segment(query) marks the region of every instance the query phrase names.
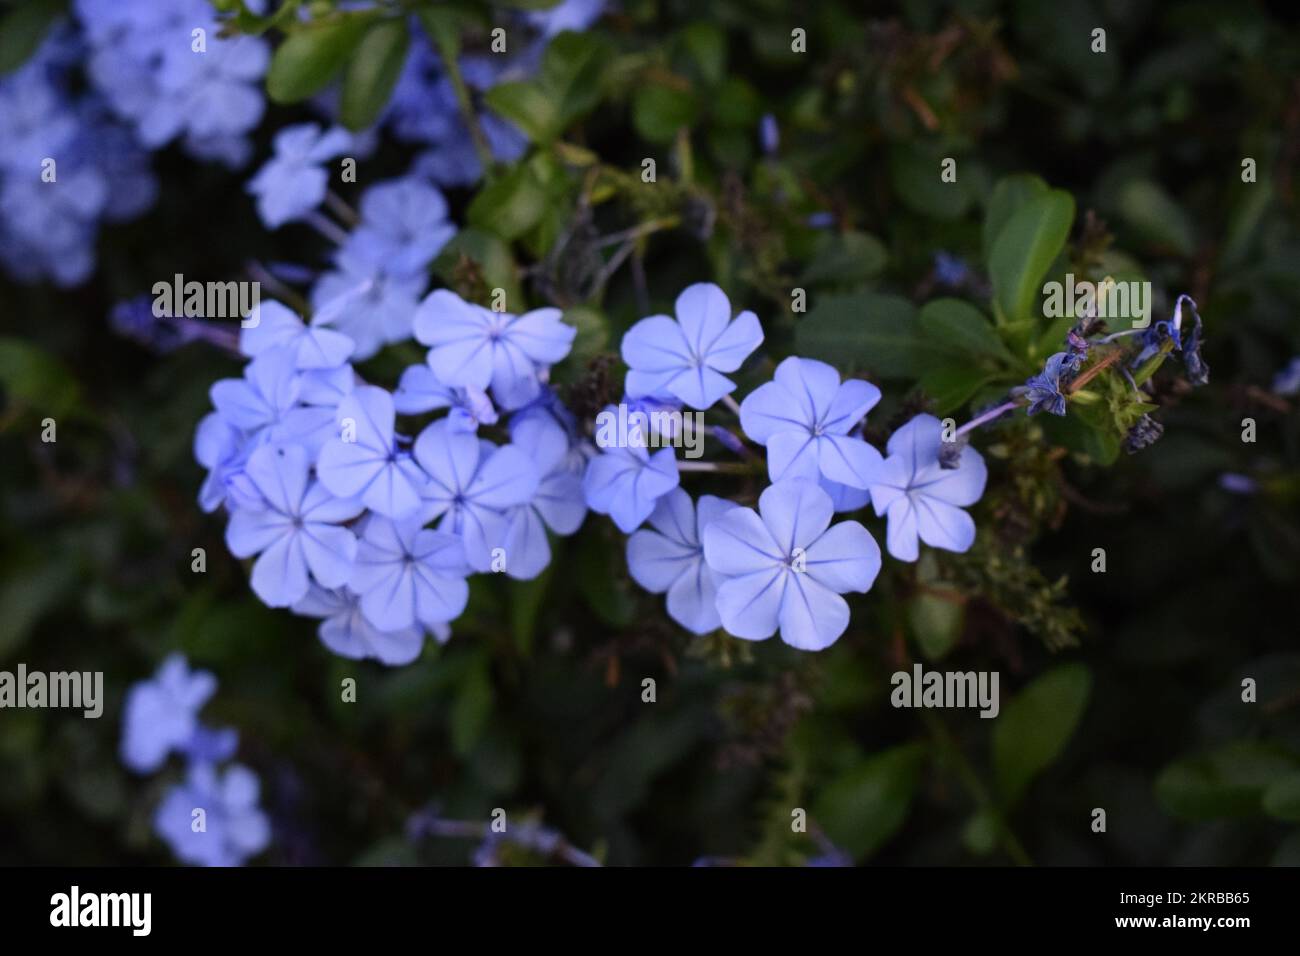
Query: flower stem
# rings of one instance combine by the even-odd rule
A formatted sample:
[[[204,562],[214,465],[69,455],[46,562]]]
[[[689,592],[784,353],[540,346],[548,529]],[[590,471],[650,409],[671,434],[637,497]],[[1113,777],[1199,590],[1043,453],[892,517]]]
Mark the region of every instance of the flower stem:
[[[457,43],[452,36],[443,31],[434,31],[433,36],[442,64],[451,83],[463,118],[483,170],[484,177],[490,179],[495,162],[492,152],[476,113],[470,93],[459,67]]]
[[[348,234],[338,225],[318,211],[313,211],[304,217],[304,221],[315,229],[327,239],[337,245],[342,246],[347,242]]]
[[[729,394],[722,396],[721,402],[739,419],[741,412],[740,407]]]
[[[677,468],[679,472],[733,473],[740,474],[751,472],[752,468],[749,464],[738,462],[711,462],[687,460],[677,461]]]
[[[959,428],[954,435],[958,438],[970,431],[983,425],[999,417],[1003,414],[1017,407],[1022,403],[1013,399],[978,416]]]

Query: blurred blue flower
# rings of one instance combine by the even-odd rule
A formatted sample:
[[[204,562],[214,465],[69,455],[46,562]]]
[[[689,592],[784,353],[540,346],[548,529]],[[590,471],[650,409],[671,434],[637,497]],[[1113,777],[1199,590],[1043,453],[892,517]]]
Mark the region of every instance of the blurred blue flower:
[[[701,495],[697,506],[679,486],[660,498],[648,521],[654,530],[643,528],[630,535],[626,552],[629,572],[637,583],[651,593],[667,593],[667,610],[673,619],[695,634],[705,634],[719,627],[721,622],[716,603],[719,576],[705,563],[702,537],[705,528],[720,516],[738,505],[731,501],[710,495]]]
[[[1272,390],[1279,395],[1288,396],[1300,394],[1300,356],[1292,358],[1289,362],[1275,377],[1272,384]]]
[[[462,539],[456,535],[424,528],[418,518],[396,521],[371,515],[364,523],[355,568],[348,587],[359,596],[360,610],[373,626],[385,632],[397,632],[417,626],[433,629],[454,619],[463,611],[468,599],[468,585],[465,579],[469,571]]]
[[[321,483],[340,498],[358,498],[371,510],[386,517],[400,518],[413,514],[420,507],[420,490],[427,479],[409,456],[399,449],[395,432],[395,410],[392,396],[384,389],[372,386],[359,386],[341,402],[335,412],[339,430],[321,449],[316,467]]]
[[[429,477],[421,492],[425,501],[424,520],[440,519],[439,530],[460,536],[464,542],[466,558],[475,571],[493,570],[493,549],[504,547],[508,524],[506,514],[511,508],[529,503],[537,491],[540,479],[536,463],[521,449],[512,445],[496,446],[469,433],[455,429],[446,419],[427,426],[416,439],[414,457]],[[515,557],[508,549],[505,556],[508,569]]]
[[[400,414],[419,414],[443,408],[450,409],[448,420],[452,428],[459,431],[475,432],[480,424],[495,424],[499,417],[486,392],[476,387],[453,388],[441,384],[432,370],[426,365],[414,365],[405,369],[393,396],[396,409]]]
[[[337,331],[321,326],[318,320],[307,326],[298,315],[279,302],[268,301],[259,304],[256,324],[243,327],[240,334],[240,350],[246,356],[255,357],[270,349],[284,347],[293,355],[295,368],[299,370],[332,369],[344,364],[352,354],[355,345],[352,339]]]
[[[260,599],[270,607],[286,607],[304,598],[310,585],[308,575],[323,587],[342,587],[350,578],[357,551],[356,536],[341,524],[361,514],[363,506],[358,500],[335,497],[321,482],[309,479],[310,463],[305,449],[296,445],[282,446],[263,445],[250,455],[244,472],[263,497],[267,506],[261,510],[235,509],[226,530],[226,543],[236,558],[259,556],[252,569],[251,586]]]
[[[606,0],[563,0],[549,9],[530,11],[526,14],[528,22],[548,38],[564,31],[582,32],[588,29],[602,14],[606,6]]]
[[[1063,378],[1068,380],[1069,372],[1066,366],[1071,353],[1059,352],[1050,356],[1046,361],[1042,371],[1029,378],[1021,388],[1029,401],[1027,414],[1032,415],[1044,411],[1057,416],[1065,416],[1067,400],[1062,390],[1062,382]]]
[[[719,287],[710,283],[697,283],[686,288],[678,297],[675,304],[676,321],[664,314],[641,319],[623,337],[621,351],[629,370],[626,381],[627,392],[632,396],[672,395],[693,408],[706,409],[735,389],[735,383],[720,373],[735,372],[763,340],[762,329],[754,312],[744,311],[733,319],[729,300]]]
[[[390,666],[406,665],[418,658],[424,645],[425,633],[417,624],[385,632],[374,626],[361,610],[359,595],[346,588],[334,590],[313,585],[306,596],[291,607],[294,612],[306,616],[324,618],[318,630],[319,640],[331,651],[347,659],[373,659]]]
[[[961,508],[975,503],[982,496],[987,478],[986,466],[981,455],[969,446],[963,448],[954,468],[945,468],[939,463],[943,424],[934,416],[924,414],[916,416],[892,435],[887,445],[888,454],[871,489],[872,503],[877,516],[887,516],[887,551],[898,560],[915,561],[919,554],[918,540],[930,546],[963,553],[973,544],[976,531],[973,519]]]
[[[248,191],[256,197],[259,216],[268,228],[274,229],[317,208],[324,199],[327,190],[329,175],[323,167],[324,162],[342,154],[351,147],[352,137],[346,130],[336,127],[324,132],[314,122],[285,127],[277,133],[273,141],[274,155],[248,183]]]
[[[754,390],[741,404],[741,427],[751,439],[768,447],[768,473],[773,482],[794,477],[816,481],[820,477],[861,490],[869,487],[881,463],[880,453],[865,441],[849,433],[881,398],[878,387],[856,378],[841,383],[838,372],[827,363],[790,356],[777,367],[773,381]]]
[[[154,817],[155,830],[181,862],[207,866],[241,866],[250,857],[262,852],[270,842],[270,822],[258,806],[260,785],[256,775],[246,767],[235,763],[220,774],[212,764],[197,763],[190,765],[185,781],[168,790]]]
[[[363,194],[360,206],[361,222],[351,234],[341,253],[382,267],[388,276],[407,278],[422,274],[446,244],[456,233],[456,226],[449,221],[446,201],[437,188],[416,178],[408,177],[375,184]]]
[[[423,273],[400,278],[389,273],[386,266],[350,250],[346,246],[335,255],[335,271],[323,274],[312,289],[311,299],[314,310],[313,325],[335,328],[350,337],[354,343],[353,359],[362,361],[373,356],[383,346],[411,338],[413,320],[420,298],[429,282]]]
[[[536,398],[541,390],[539,371],[567,356],[577,330],[562,321],[560,309],[542,308],[519,315],[493,311],[465,301],[449,290],[438,289],[423,300],[415,316],[414,329],[416,340],[431,347],[427,361],[440,381],[454,387],[490,388],[496,405],[506,409],[520,408]]]
[[[217,381],[210,389],[210,396],[217,411],[231,426],[246,431],[254,431],[275,426],[297,402],[302,385],[301,379],[295,374],[296,355],[288,348],[270,348],[262,352],[246,365],[241,379],[225,379]]]
[[[868,531],[858,522],[844,521],[832,527],[833,505],[830,496],[813,482],[802,479],[788,479],[771,484],[760,496],[758,511],[736,506],[713,519],[703,530],[704,555],[709,568],[724,579],[718,585],[716,605],[724,628],[734,636],[750,640],[765,640],[779,629],[783,642],[802,650],[820,650],[834,643],[849,625],[848,603],[839,595],[850,591],[865,592],[871,588],[881,566],[880,549]]]
[[[152,679],[136,682],[128,691],[124,703],[123,732],[120,748],[121,759],[128,768],[139,773],[150,773],[158,770],[173,751],[184,752],[200,728],[197,714],[217,689],[216,678],[208,671],[191,671],[185,656],[173,653],[165,659]]]

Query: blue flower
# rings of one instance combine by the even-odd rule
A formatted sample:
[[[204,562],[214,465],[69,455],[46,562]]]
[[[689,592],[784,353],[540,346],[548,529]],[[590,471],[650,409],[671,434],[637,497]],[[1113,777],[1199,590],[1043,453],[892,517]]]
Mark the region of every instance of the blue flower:
[[[1059,352],[1050,356],[1046,361],[1042,371],[1028,379],[1022,388],[1029,401],[1027,414],[1031,415],[1045,411],[1053,415],[1062,416],[1066,414],[1066,398],[1062,391],[1062,379],[1070,374],[1067,366],[1071,359],[1071,353]]]
[[[315,320],[309,327],[295,313],[279,302],[269,301],[259,305],[254,316],[256,323],[242,328],[240,334],[240,350],[245,356],[255,357],[272,348],[285,347],[292,353],[296,370],[332,369],[344,364],[351,355],[355,347],[353,340],[344,334],[322,326]]]
[[[937,251],[934,256],[934,274],[937,284],[951,288],[958,288],[966,284],[970,277],[970,268],[961,258],[944,251]]]
[[[1276,374],[1272,383],[1272,389],[1277,395],[1286,396],[1300,394],[1300,356],[1292,358],[1284,368]]]
[[[528,503],[538,490],[539,478],[536,465],[523,450],[512,445],[496,446],[471,433],[455,430],[448,421],[442,420],[425,427],[415,442],[414,455],[430,479],[421,491],[425,501],[424,520],[440,519],[438,529],[460,536],[464,540],[466,559],[476,571],[489,571],[493,564],[492,550],[504,546],[507,527],[506,513],[512,508]],[[506,559],[508,568],[512,558],[507,550]]]
[[[470,570],[466,562],[464,544],[459,536],[422,527],[418,518],[395,521],[372,515],[365,523],[354,572],[348,585],[359,597],[359,606],[366,619],[376,628],[385,632],[396,632],[416,626],[432,629],[456,618],[464,609],[468,599],[468,585],[465,579]]]
[[[895,559],[914,562],[919,554],[918,539],[933,547],[963,553],[973,544],[976,531],[973,520],[960,508],[976,503],[983,493],[988,473],[982,456],[970,446],[964,447],[954,468],[944,468],[939,461],[943,424],[934,416],[922,414],[915,417],[892,435],[887,445],[888,454],[871,489],[872,502],[877,515],[888,517],[887,550]]]
[[[248,191],[256,197],[259,216],[268,228],[274,229],[317,208],[324,199],[327,189],[329,176],[322,164],[346,151],[352,145],[352,136],[338,126],[323,133],[316,123],[305,123],[284,128],[276,134],[273,144],[275,154],[248,183]]]
[[[124,707],[123,733],[120,752],[123,763],[138,774],[157,771],[172,752],[185,750],[200,727],[198,712],[218,688],[215,677],[207,671],[191,671],[184,656],[174,653],[166,658],[152,679],[138,682],[127,691]]]
[[[413,513],[420,507],[420,491],[426,480],[419,468],[398,446],[395,431],[395,410],[392,396],[384,389],[372,386],[360,386],[338,405],[335,420],[342,430],[325,443],[316,465],[320,482],[339,498],[360,498],[366,507],[383,516],[401,518]]]
[[[630,533],[640,526],[655,509],[657,501],[679,484],[679,476],[673,448],[663,448],[651,454],[642,443],[632,442],[607,448],[588,461],[583,481],[583,491],[588,505],[593,511],[609,515],[623,533]],[[612,406],[606,411],[617,415]]]
[[[271,348],[261,353],[245,367],[242,379],[224,379],[214,383],[210,390],[210,396],[217,411],[231,426],[245,431],[255,431],[277,425],[283,417],[297,402],[302,385],[301,379],[295,375],[296,355],[287,348]]]
[[[735,383],[720,373],[736,371],[744,361],[763,341],[762,329],[755,314],[747,310],[733,319],[729,300],[720,288],[710,283],[697,283],[686,288],[678,297],[675,304],[676,321],[664,314],[641,319],[623,337],[621,351],[629,370],[626,381],[626,391],[633,396],[670,394],[693,408],[706,409],[735,389]]]
[[[270,840],[270,822],[258,806],[260,787],[256,774],[242,765],[233,764],[221,774],[209,763],[195,763],[190,766],[185,781],[169,790],[156,812],[154,822],[155,830],[181,862],[207,866],[241,866],[250,857],[264,851]]]
[[[383,267],[388,275],[405,278],[422,274],[445,245],[456,233],[456,227],[449,221],[447,204],[440,191],[429,183],[408,177],[375,184],[363,194],[360,206],[361,221],[343,248],[343,253]]]
[[[865,381],[853,379],[841,383],[837,370],[821,361],[791,357],[783,361],[775,370],[774,381],[759,387],[741,403],[741,427],[752,440],[767,446],[769,476],[774,482],[788,478],[803,478],[815,481],[820,477],[858,489],[868,488],[882,460],[878,451],[850,432],[880,399],[880,389]]]
[[[345,658],[356,660],[373,659],[390,666],[406,665],[420,656],[425,637],[422,627],[414,625],[390,631],[382,631],[373,625],[361,610],[360,596],[348,589],[329,590],[313,585],[306,596],[291,607],[294,612],[306,616],[324,618],[318,630],[319,639],[329,650]]]
[[[562,321],[560,309],[542,308],[518,315],[494,311],[466,302],[451,291],[440,288],[426,297],[419,307],[413,325],[416,339],[431,347],[427,361],[440,381],[453,387],[491,388],[496,404],[506,409],[520,408],[536,398],[541,390],[539,371],[567,356],[577,330]]]
[[[283,415],[281,421],[270,431],[271,441],[301,445],[307,452],[309,460],[316,461],[325,445],[339,433],[336,425],[337,407],[352,393],[358,378],[350,365],[342,365],[336,368],[308,370],[298,374],[300,386],[298,402]]]
[[[391,275],[384,264],[374,262],[365,256],[351,251],[345,247],[335,255],[335,271],[323,274],[312,289],[311,300],[315,313],[312,325],[335,328],[349,336],[355,343],[353,359],[362,361],[373,356],[384,345],[406,340],[411,337],[413,317],[429,279],[423,274],[401,277]]]
[[[448,419],[453,428],[460,431],[475,432],[480,424],[492,425],[498,421],[498,415],[490,399],[484,391],[475,387],[453,388],[442,385],[428,365],[413,365],[404,370],[394,395],[395,407],[400,414],[420,414],[443,408],[450,408]]]
[[[719,627],[721,622],[716,603],[719,576],[705,563],[702,538],[705,527],[738,504],[712,495],[701,495],[697,507],[682,488],[675,488],[660,499],[648,521],[654,530],[642,528],[631,535],[627,544],[627,561],[630,574],[639,585],[652,593],[667,593],[667,607],[670,617],[695,634],[705,634]]]
[[[564,31],[582,32],[588,29],[602,14],[606,5],[606,0],[564,0],[549,9],[532,11],[526,14],[528,21],[546,37],[552,37]]]
[[[716,605],[724,628],[732,635],[753,641],[768,638],[779,629],[783,642],[802,650],[820,650],[834,643],[849,625],[849,607],[841,594],[852,591],[869,591],[881,567],[880,549],[868,531],[858,522],[845,521],[831,527],[833,508],[830,496],[814,483],[803,479],[788,479],[771,484],[759,497],[759,511],[737,506],[714,519],[703,530],[704,556],[710,570],[724,578],[718,586]]]
[[[260,599],[270,607],[286,607],[301,599],[309,589],[308,574],[323,587],[340,587],[349,581],[357,551],[356,535],[340,524],[358,516],[364,508],[359,501],[334,497],[321,482],[309,480],[310,463],[304,448],[294,445],[280,447],[265,445],[252,452],[244,472],[264,498],[265,508],[258,510],[236,508],[226,529],[226,544],[237,558],[260,556],[253,567],[251,586]]]
[[[514,506],[506,514],[507,523],[503,545],[507,556],[506,573],[517,579],[528,580],[536,577],[550,563],[551,553],[546,531],[548,527],[557,534],[566,535],[575,533],[584,519],[587,510],[582,488],[582,472],[572,469],[569,458],[570,440],[563,428],[545,416],[530,416],[511,422],[511,444],[525,454],[541,477],[535,493],[526,503]]]

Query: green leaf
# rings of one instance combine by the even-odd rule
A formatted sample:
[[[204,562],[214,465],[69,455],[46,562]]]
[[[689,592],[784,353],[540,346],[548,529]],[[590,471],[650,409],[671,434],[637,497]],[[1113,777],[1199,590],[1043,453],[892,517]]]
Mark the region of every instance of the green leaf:
[[[456,284],[458,265],[464,256],[477,268],[487,289],[502,288],[506,293],[507,309],[512,308],[509,303],[523,303],[523,295],[514,258],[507,243],[492,233],[471,227],[458,232],[442,250],[434,264],[434,272],[449,286]]]
[[[920,388],[933,400],[935,414],[944,415],[961,407],[983,386],[994,380],[995,376],[985,370],[971,364],[949,363],[933,367],[924,372],[919,381]]]
[[[409,31],[405,17],[378,22],[366,33],[348,67],[343,80],[340,114],[343,124],[353,130],[361,130],[371,125],[386,106],[403,67],[410,42]]]
[[[506,240],[518,238],[538,223],[546,212],[548,201],[547,191],[529,164],[515,166],[482,190],[472,201],[468,210],[468,221],[475,226],[492,232]]]
[[[907,603],[906,616],[912,633],[925,657],[930,660],[938,660],[945,656],[956,643],[961,633],[964,615],[963,606],[955,593],[949,596],[928,592],[921,592]]]
[[[267,88],[270,98],[281,103],[294,103],[305,99],[319,92],[337,76],[365,36],[365,28],[372,18],[368,14],[342,16],[323,21],[312,21],[287,37],[274,53],[267,75]]]
[[[950,298],[931,300],[921,308],[918,319],[921,329],[935,344],[969,357],[989,358],[1013,365],[1017,360],[1006,346],[991,322],[978,308],[962,300]]]
[[[1260,813],[1265,792],[1300,769],[1300,761],[1282,748],[1261,742],[1244,740],[1227,744],[1207,754],[1178,761],[1166,767],[1157,778],[1155,788],[1157,797],[1166,810],[1179,817],[1195,820],[1248,816]],[[1284,798],[1288,796],[1286,790],[1274,795],[1274,806],[1280,809],[1289,809]]]
[[[1018,800],[1035,777],[1058,757],[1073,733],[1085,709],[1090,694],[1091,676],[1085,665],[1075,663],[1059,666],[1036,679],[1006,704],[993,732],[992,755],[996,781],[1005,805],[1010,806]]]
[[[904,204],[918,213],[940,220],[958,219],[970,207],[972,195],[959,173],[956,182],[945,182],[941,179],[942,161],[946,158],[942,151],[930,146],[909,144],[895,146],[890,152],[890,173],[895,192]]]
[[[45,416],[57,418],[71,410],[78,398],[79,390],[76,381],[61,361],[33,343],[17,338],[0,338],[0,384],[9,402],[26,407]]]
[[[1025,202],[1011,217],[995,239],[989,256],[989,266],[996,300],[1007,320],[1016,323],[1033,319],[1034,305],[1041,290],[1041,282],[1048,269],[1063,249],[1073,221],[1075,210],[1074,200],[1067,192],[1052,190],[1046,194]]]
[[[996,239],[1012,216],[1026,203],[1050,192],[1047,183],[1038,176],[1030,174],[1016,174],[1005,177],[998,181],[989,200],[982,229],[982,241],[986,262]]]
[[[830,784],[814,802],[813,817],[831,840],[857,858],[869,856],[892,836],[904,823],[915,792],[926,749],[922,743],[911,743],[880,752],[865,759]]]
[[[650,81],[638,87],[633,99],[632,110],[634,126],[640,136],[651,143],[662,144],[671,142],[680,128],[692,126],[697,119],[699,107],[696,99],[688,88],[684,89],[658,82]]]
[[[1121,187],[1117,200],[1119,210],[1124,221],[1138,233],[1141,238],[1154,244],[1167,247],[1184,256],[1193,255],[1196,245],[1193,223],[1181,206],[1177,203],[1156,183],[1146,179],[1130,181]]]
[[[727,47],[725,34],[719,26],[707,21],[699,21],[688,26],[682,31],[681,41],[691,60],[698,70],[701,77],[706,83],[715,86],[721,83],[726,76]]]
[[[0,588],[0,659],[8,659],[21,648],[39,619],[69,597],[77,580],[77,570],[74,564],[59,560],[24,569],[10,567]]]
[[[605,69],[611,55],[610,46],[596,34],[564,32],[553,39],[548,46],[537,77],[529,80],[499,84],[485,93],[485,101],[494,111],[518,125],[537,143],[548,144],[557,138],[574,122],[595,108],[603,97]]]
[[[1300,770],[1290,774],[1268,786],[1263,795],[1262,802],[1264,811],[1272,817],[1290,822],[1300,822]]]
[[[14,71],[29,59],[41,44],[53,24],[67,9],[67,0],[26,0],[0,18],[0,75]]]
[[[459,686],[450,714],[451,741],[454,752],[462,757],[470,753],[486,728],[493,708],[494,694],[489,669],[488,658],[484,653],[466,673]]]
[[[799,281],[807,285],[823,285],[837,287],[859,286],[879,275],[887,262],[887,252],[883,243],[874,236],[862,232],[851,231],[843,233],[824,233],[819,236],[811,258]]]
[[[796,327],[795,340],[799,354],[834,364],[844,371],[851,367],[870,370],[881,378],[914,379],[921,373],[923,360],[934,351],[920,336],[915,307],[906,299],[899,296],[864,291],[848,294],[823,295],[816,297],[814,306]]]

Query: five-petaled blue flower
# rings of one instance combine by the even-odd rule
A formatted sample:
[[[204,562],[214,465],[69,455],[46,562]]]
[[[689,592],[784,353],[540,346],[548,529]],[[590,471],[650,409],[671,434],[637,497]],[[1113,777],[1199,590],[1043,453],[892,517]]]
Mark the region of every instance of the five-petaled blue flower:
[[[626,380],[626,390],[631,396],[672,395],[693,408],[706,409],[736,388],[735,383],[722,374],[736,371],[746,359],[763,341],[762,329],[754,312],[746,311],[733,319],[729,300],[718,286],[708,283],[697,283],[686,288],[678,297],[675,304],[676,321],[665,315],[650,316],[637,322],[623,337],[621,351],[629,370]]]
[[[1074,360],[1072,353],[1058,352],[1048,357],[1041,372],[1029,378],[1022,387],[1024,393],[1029,400],[1027,414],[1031,415],[1044,411],[1057,416],[1065,416],[1067,400],[1062,390],[1062,378],[1068,376]]]
[[[250,584],[260,599],[270,607],[288,607],[307,594],[310,576],[323,587],[340,587],[349,581],[357,551],[356,535],[340,524],[358,516],[364,509],[359,500],[335,497],[321,482],[309,479],[310,463],[305,449],[296,445],[281,446],[265,445],[252,452],[244,472],[264,498],[266,506],[259,510],[236,508],[226,529],[226,544],[237,558],[261,555],[254,565]]]
[[[372,386],[361,386],[339,403],[336,414],[340,432],[324,444],[316,466],[320,483],[340,498],[359,498],[367,508],[385,517],[400,518],[413,514],[420,506],[420,491],[426,479],[408,454],[398,447],[395,431],[395,410],[392,396],[386,390]]]
[[[181,654],[171,654],[162,664],[152,679],[138,682],[129,689],[125,699],[121,751],[122,762],[132,770],[142,774],[157,771],[173,751],[185,751],[200,727],[197,714],[217,688],[216,678],[209,672],[189,669],[186,659]]]
[[[232,764],[221,775],[211,763],[199,762],[190,765],[185,781],[169,790],[155,813],[155,830],[182,862],[199,865],[225,867],[240,866],[249,858],[265,849],[270,839],[270,822],[258,806],[260,787],[256,774],[240,764]],[[196,811],[202,810],[203,829],[195,827]]]
[[[845,521],[831,527],[833,505],[829,494],[807,479],[787,479],[770,485],[759,498],[759,511],[737,506],[712,520],[703,530],[704,554],[709,568],[724,578],[718,586],[716,605],[724,628],[734,636],[751,640],[767,639],[779,629],[783,642],[804,650],[821,650],[836,641],[849,624],[849,607],[841,594],[852,591],[869,591],[881,567],[880,549],[868,531],[858,522]]]
[[[776,368],[773,381],[757,388],[741,404],[741,426],[750,439],[767,446],[769,475],[773,482],[793,477],[817,481],[819,476],[852,488],[867,489],[871,484],[882,460],[877,450],[850,432],[880,399],[880,389],[865,381],[853,379],[841,383],[838,372],[831,366],[817,360],[789,357]]]
[[[313,585],[306,596],[291,607],[294,612],[305,616],[323,618],[318,630],[319,639],[330,651],[349,659],[374,659],[391,666],[408,664],[418,658],[423,647],[425,636],[422,627],[415,625],[384,632],[373,625],[361,610],[359,595],[347,588],[332,590]]]
[[[426,520],[440,518],[438,529],[462,537],[469,566],[481,572],[493,569],[493,550],[504,547],[510,509],[528,503],[538,490],[539,478],[536,465],[524,451],[512,445],[497,446],[470,433],[458,430],[446,419],[432,423],[422,431],[415,443],[414,456],[429,477],[422,490],[425,506],[421,516]],[[507,550],[505,560],[508,569],[512,557]]]
[[[973,544],[976,531],[973,519],[961,508],[976,503],[983,493],[988,473],[982,456],[970,446],[963,447],[955,467],[945,468],[939,462],[943,425],[935,416],[923,414],[915,417],[892,435],[887,445],[888,455],[871,490],[872,502],[877,516],[888,516],[887,550],[897,560],[915,561],[919,553],[918,539],[932,547],[963,553]]]
[[[719,577],[704,561],[703,531],[716,519],[739,504],[710,495],[701,495],[697,505],[693,504],[688,493],[680,488],[674,488],[660,500],[648,521],[653,529],[642,528],[630,536],[627,545],[627,561],[630,574],[639,585],[653,593],[667,593],[667,610],[673,619],[695,634],[705,634],[719,627],[721,622],[716,602]]]
[[[419,625],[431,630],[455,618],[464,610],[468,597],[468,585],[465,578],[469,572],[462,540],[456,535],[424,528],[417,518],[396,521],[372,515],[365,523],[350,588],[359,595],[361,612],[377,628],[388,633]]]
[[[680,480],[674,450],[668,447],[650,453],[644,436],[635,428],[624,444],[606,447],[588,462],[583,480],[583,490],[587,503],[592,510],[610,516],[624,533],[630,533],[640,526],[653,511],[658,500],[678,485]],[[617,416],[617,410],[611,405],[605,412]]]
[[[548,527],[559,535],[574,534],[584,519],[587,509],[582,489],[582,473],[570,466],[570,438],[561,426],[548,416],[535,415],[511,421],[511,444],[521,450],[531,462],[540,478],[536,491],[528,502],[511,507],[506,515],[507,524],[503,544],[507,558],[505,570],[509,576],[523,580],[535,578],[550,563],[551,553],[546,531]]]
[[[490,388],[496,404],[505,409],[518,409],[537,398],[541,391],[539,371],[567,356],[577,329],[563,322],[558,308],[542,308],[519,315],[493,311],[467,302],[449,290],[439,289],[427,296],[417,311],[414,322],[414,335],[421,343],[431,346],[427,361],[439,380],[448,386]]]
[[[336,127],[324,132],[315,123],[305,123],[284,128],[276,134],[273,143],[274,155],[248,183],[247,191],[256,197],[258,214],[268,228],[274,229],[317,208],[324,199],[328,184],[328,174],[322,165],[325,161],[340,155],[352,145],[352,137],[346,130]]]
[[[258,305],[255,315],[256,323],[243,327],[240,334],[240,350],[245,356],[254,357],[274,348],[285,347],[292,353],[296,370],[333,369],[345,363],[354,351],[353,340],[341,332],[320,326],[317,322],[307,325],[291,310],[279,302],[269,301]]]

